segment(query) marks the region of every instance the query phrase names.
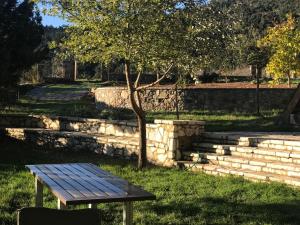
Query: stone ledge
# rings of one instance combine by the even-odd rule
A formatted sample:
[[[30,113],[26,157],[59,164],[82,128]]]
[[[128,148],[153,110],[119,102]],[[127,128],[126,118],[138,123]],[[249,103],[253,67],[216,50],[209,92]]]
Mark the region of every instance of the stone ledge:
[[[41,146],[45,145],[54,149],[64,149],[72,151],[82,150],[95,152],[101,154],[106,154],[111,156],[130,157],[134,157],[138,155],[139,141],[137,137],[121,137],[110,135],[89,134],[80,132],[57,131],[49,129],[29,128],[2,128],[0,131],[0,135],[6,135],[12,138],[33,143]],[[169,147],[155,141],[147,140],[147,157],[149,161],[155,164],[169,167],[173,166],[175,155],[173,151],[169,151],[167,147]]]
[[[199,121],[183,120],[157,120],[157,119],[153,122],[156,124],[160,124],[177,125],[205,125],[205,122],[203,121]]]
[[[126,145],[133,137],[137,141],[139,136],[136,122],[131,121],[107,120],[72,117],[51,116],[41,115],[32,115],[20,117],[0,118],[0,127],[2,126],[8,129],[14,127],[23,128],[31,131],[31,133],[35,131],[35,128],[40,129],[39,134],[48,134],[45,136],[49,136],[50,140],[56,136],[62,134],[68,138],[70,133],[73,138],[78,139],[84,137],[90,140],[92,136],[105,136],[97,141],[105,140],[110,136],[109,140],[103,142],[100,144],[110,145],[120,141]],[[152,142],[151,146],[147,147],[154,147],[154,151],[151,150],[151,160],[154,161],[158,160],[158,163],[171,166],[171,162],[180,157],[180,149],[188,149],[192,147],[193,140],[201,135],[204,131],[204,121],[172,120],[155,120],[155,123],[147,124],[146,134],[148,143]],[[22,136],[22,131],[10,129],[11,135],[15,132],[17,136]],[[94,149],[94,142],[90,146]],[[78,148],[83,144],[78,144]],[[74,143],[74,148],[77,148]],[[135,146],[137,148],[137,142]],[[129,148],[131,149],[133,145]]]

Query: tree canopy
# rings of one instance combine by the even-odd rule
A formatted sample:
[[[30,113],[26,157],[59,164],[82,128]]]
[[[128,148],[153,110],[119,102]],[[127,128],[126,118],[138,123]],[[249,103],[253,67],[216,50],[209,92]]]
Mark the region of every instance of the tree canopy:
[[[14,86],[18,81],[22,70],[27,69],[32,65],[39,60],[43,53],[42,49],[38,49],[42,39],[43,32],[43,28],[41,24],[41,18],[38,12],[34,8],[34,4],[28,0],[21,1],[13,0],[0,0],[0,77],[0,86]]]
[[[286,20],[286,16],[289,12],[293,15],[300,15],[300,2],[296,0],[285,1],[277,0],[212,0],[211,3],[217,6],[221,10],[228,10],[232,16],[235,17],[235,35],[237,39],[235,49],[236,47],[238,53],[235,58],[237,60],[236,64],[245,64],[263,66],[267,63],[269,57],[269,52],[265,49],[257,48],[256,43],[257,41],[266,35],[268,27],[272,27]]]
[[[183,73],[187,72],[191,73],[199,68],[209,67],[222,57],[220,53],[224,51],[230,38],[228,25],[223,18],[227,16],[220,11],[214,11],[210,5],[204,0],[148,0],[144,1],[136,0],[123,0],[81,1],[67,0],[63,1],[57,0],[41,0],[41,2],[52,6],[48,13],[64,17],[71,24],[67,29],[67,37],[60,45],[61,49],[65,49],[65,53],[73,55],[77,60],[85,62],[109,62],[116,60],[124,63],[124,73],[126,77],[128,90],[132,107],[137,116],[140,134],[140,144],[139,167],[145,166],[146,136],[145,116],[139,95],[142,90],[159,83],[163,79],[175,68]],[[158,74],[156,81],[147,85],[139,83],[144,71],[151,71]],[[134,67],[138,74],[136,81],[132,79],[131,72]]]
[[[269,61],[267,65],[267,72],[271,74],[277,82],[281,78],[286,77],[290,78],[291,73],[300,73],[300,29],[296,27],[296,22],[292,15],[288,15],[287,21],[268,29],[267,35],[257,42],[259,46],[265,46],[271,49],[272,54]]]
[[[58,13],[66,19],[72,25],[67,30],[68,38],[62,43],[61,47],[66,49],[68,53],[75,55],[80,61],[97,62],[109,62],[112,60],[129,60],[140,70],[158,70],[162,68],[166,68],[170,62],[182,69],[190,69],[190,65],[200,65],[200,67],[211,67],[213,63],[215,67],[222,63],[222,54],[228,45],[229,37],[229,23],[225,15],[218,11],[214,11],[205,1],[199,1],[191,0],[185,1],[170,0],[166,1],[104,1],[92,3],[88,1],[42,1],[45,3],[51,3],[53,6],[50,13],[57,14]]]

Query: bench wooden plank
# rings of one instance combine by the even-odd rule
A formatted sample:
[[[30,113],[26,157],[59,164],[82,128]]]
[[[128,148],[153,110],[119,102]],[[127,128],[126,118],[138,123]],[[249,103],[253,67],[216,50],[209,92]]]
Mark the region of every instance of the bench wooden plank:
[[[41,165],[37,166],[37,168],[43,171],[49,177],[53,180],[59,185],[66,191],[71,194],[74,198],[81,198],[85,196],[77,190],[68,183],[63,179],[58,176],[49,169],[45,166],[47,165]],[[50,188],[52,188],[51,185]]]
[[[82,166],[81,165],[88,168],[93,168],[95,170],[95,174],[98,175],[98,174],[102,174],[108,177],[117,177],[115,176],[109,172],[106,171],[101,169],[97,166],[93,164],[89,163],[83,163],[78,165]]]
[[[83,172],[84,174],[88,176],[92,179],[96,181],[100,184],[101,184],[110,190],[114,192],[118,195],[122,195],[126,194],[126,192],[119,188],[111,184],[104,179],[100,176],[98,176],[94,173],[89,170],[89,167],[83,165],[79,165],[73,164],[72,167],[77,168]]]
[[[31,171],[31,172],[41,183],[49,188],[53,193],[56,197],[60,199],[65,203],[70,200],[74,198],[71,194],[67,192],[59,185],[49,177],[37,168],[38,167],[32,166],[27,166]]]
[[[64,165],[64,168],[68,169],[69,171],[73,171],[71,172],[80,179],[82,179],[81,183],[82,182],[84,182],[86,183],[86,187],[89,188],[94,191],[97,192],[104,193],[100,195],[107,196],[113,195],[116,194],[104,186],[100,183],[91,179],[87,176],[83,174],[81,174],[83,173],[75,168],[74,168],[70,165]]]
[[[148,193],[147,192],[138,187],[131,184],[127,181],[123,179],[113,175],[107,172],[108,174],[108,176],[104,178],[103,176],[103,180],[104,179],[110,183],[118,187],[123,190],[128,194],[129,194],[128,191],[129,191],[136,194],[142,195],[146,193]],[[92,171],[91,169],[93,169],[93,171],[97,175],[98,171],[104,171],[100,169],[100,168],[93,164],[82,164],[83,167],[85,167],[91,171]]]
[[[142,196],[146,195],[146,197],[149,193],[138,187],[133,185],[127,181],[123,179],[108,173],[108,176],[102,178],[105,180],[109,183],[121,189],[126,192],[126,196],[132,195],[137,196]],[[79,165],[81,166],[96,174],[96,175],[100,173],[97,172],[104,171],[100,169],[100,168],[93,164],[83,164]]]
[[[67,172],[62,166],[54,165],[47,165],[46,167],[48,168],[55,173],[61,178],[68,183],[78,191],[87,197],[91,197],[98,196],[96,195],[85,187],[84,185],[79,182],[81,180],[76,176],[71,177],[70,174],[65,173]]]

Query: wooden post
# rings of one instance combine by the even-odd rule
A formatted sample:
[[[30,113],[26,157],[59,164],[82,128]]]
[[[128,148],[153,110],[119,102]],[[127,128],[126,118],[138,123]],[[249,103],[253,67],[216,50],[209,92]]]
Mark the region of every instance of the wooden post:
[[[97,209],[97,204],[90,204],[89,203],[88,208],[93,209]]]
[[[57,209],[62,210],[67,208],[66,205],[63,204],[60,200],[61,199],[57,199]]]
[[[259,94],[260,88],[260,78],[262,74],[262,69],[257,66],[256,69],[256,80],[257,84],[256,91],[256,101],[257,111],[257,115],[260,115],[260,95],[259,97],[260,92]]]
[[[77,77],[78,73],[77,75],[78,71],[78,67],[77,62],[78,61],[74,60],[74,74],[73,81],[76,81],[77,79]]]
[[[39,72],[40,68],[39,64],[37,64],[37,72],[36,70],[37,74],[37,83],[40,83],[41,79],[40,78],[40,70]]]
[[[37,178],[36,176],[35,179],[35,206],[38,207],[43,207],[43,185]]]
[[[175,87],[175,100],[176,114],[176,119],[179,120],[180,118],[179,113],[179,109],[178,94],[178,85],[176,82]]]
[[[133,206],[132,202],[124,202],[123,209],[123,225],[132,225],[133,223]]]

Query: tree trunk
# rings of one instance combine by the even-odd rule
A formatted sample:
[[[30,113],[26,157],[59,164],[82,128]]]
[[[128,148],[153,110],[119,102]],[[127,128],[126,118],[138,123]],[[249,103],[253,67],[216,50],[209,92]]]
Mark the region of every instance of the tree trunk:
[[[77,62],[78,61],[74,60],[74,68],[73,81],[76,81],[77,79],[78,67]]]
[[[250,65],[250,72],[252,79],[255,79],[256,77],[257,69],[256,71],[256,66],[254,65]]]
[[[139,132],[139,143],[138,164],[138,168],[140,169],[146,166],[147,161],[146,146],[147,148],[146,131],[146,120],[144,111],[143,111],[140,99],[140,93],[134,89],[132,79],[131,81],[130,64],[127,60],[125,63],[125,73],[127,84],[131,105],[134,112],[137,117]]]
[[[176,119],[179,120],[180,118],[179,113],[179,109],[178,94],[178,85],[176,81],[175,88],[175,99],[176,113]]]
[[[139,117],[141,116],[137,116],[138,120],[139,134],[139,147],[138,164],[138,168],[142,168],[146,166],[147,162],[147,153],[146,148],[147,150],[146,130],[146,121],[145,116]]]
[[[288,72],[287,75],[288,83],[288,87],[291,88],[291,79],[290,72]]]
[[[257,67],[256,72],[256,81],[257,85],[256,90],[256,99],[257,111],[257,115],[260,115],[260,97],[259,99],[260,95],[259,97],[260,82],[260,78],[262,74],[262,68]]]

